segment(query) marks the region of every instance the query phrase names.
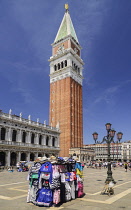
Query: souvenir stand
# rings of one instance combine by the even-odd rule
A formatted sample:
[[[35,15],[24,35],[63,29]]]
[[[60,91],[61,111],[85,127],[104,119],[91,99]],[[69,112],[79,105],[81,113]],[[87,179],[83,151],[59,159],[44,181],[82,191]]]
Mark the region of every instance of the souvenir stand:
[[[44,157],[35,161],[33,166],[30,168],[28,177],[29,183],[27,202],[31,202],[36,205],[49,207],[50,206],[55,206],[58,204],[69,201],[76,198],[81,197],[84,195],[83,188],[83,178],[82,180],[83,174],[83,169],[81,163],[69,158],[60,158],[62,157],[57,158],[51,155],[50,159]]]

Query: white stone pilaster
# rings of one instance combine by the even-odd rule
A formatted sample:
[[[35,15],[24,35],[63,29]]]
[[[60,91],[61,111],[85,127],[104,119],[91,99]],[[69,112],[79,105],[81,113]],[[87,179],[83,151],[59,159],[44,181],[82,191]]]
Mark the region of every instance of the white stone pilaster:
[[[18,142],[22,142],[22,131],[20,130],[16,131],[18,132],[16,141]]]
[[[10,151],[7,151],[6,156],[6,166],[10,166]]]
[[[31,132],[29,130],[27,137],[27,141],[30,145],[31,141]]]
[[[52,147],[52,138],[54,137],[50,136],[49,137],[49,142],[48,146]]]
[[[34,160],[38,158],[38,152],[35,152],[35,155]]]
[[[59,146],[59,137],[56,138],[56,144],[58,148]]]
[[[27,155],[27,161],[30,161],[30,152],[28,152]]]
[[[20,150],[17,154],[17,161],[18,163],[21,159],[21,154]]]
[[[8,141],[12,141],[12,130],[9,126],[8,131]]]
[[[39,134],[37,134],[39,133],[35,134],[35,144],[37,144],[38,146],[39,142]]]
[[[45,146],[46,144],[46,135],[42,135],[42,145]]]
[[[58,147],[58,142],[56,136],[55,138],[55,142],[54,146],[57,147]]]

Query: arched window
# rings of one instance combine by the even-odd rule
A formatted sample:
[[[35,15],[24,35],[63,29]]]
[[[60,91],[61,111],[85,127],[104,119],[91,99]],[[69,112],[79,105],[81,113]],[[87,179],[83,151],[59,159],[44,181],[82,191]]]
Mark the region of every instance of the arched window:
[[[45,155],[48,159],[49,155],[49,154],[45,154]]]
[[[72,60],[72,65],[73,67],[74,63]]]
[[[65,60],[65,68],[67,65],[67,60]]]
[[[42,143],[42,135],[40,135],[39,138],[39,145],[43,144]]]
[[[21,161],[26,161],[26,153],[21,153]]]
[[[34,144],[34,141],[35,135],[36,134],[32,133],[31,138],[31,144]]]
[[[13,130],[12,135],[12,141],[16,141],[17,131],[15,130]]]
[[[46,136],[46,146],[48,146],[49,140],[49,136]]]
[[[80,68],[78,68],[78,72],[80,75]]]
[[[5,128],[1,128],[1,140],[5,140],[6,129]]]
[[[38,157],[42,157],[42,154],[40,153],[39,152]]]
[[[34,153],[31,153],[30,156],[30,161],[34,161],[35,157]]]
[[[60,68],[60,63],[58,63],[58,71]]]
[[[6,153],[4,152],[0,152],[0,156],[1,166],[5,166],[6,157]]]
[[[52,146],[56,147],[55,146],[55,137],[53,137],[52,140]]]
[[[17,156],[18,155],[14,152],[11,153],[11,158],[10,162],[11,166],[15,166],[16,164]]]
[[[26,132],[24,130],[22,137],[22,142],[25,143],[26,141]]]

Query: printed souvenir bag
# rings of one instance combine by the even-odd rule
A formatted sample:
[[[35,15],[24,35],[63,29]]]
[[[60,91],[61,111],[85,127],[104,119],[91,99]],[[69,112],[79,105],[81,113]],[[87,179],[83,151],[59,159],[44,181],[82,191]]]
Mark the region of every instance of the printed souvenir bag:
[[[43,189],[38,190],[36,200],[36,204],[39,206],[48,206],[48,207],[52,205],[53,200],[53,196],[52,191],[51,189],[47,189],[41,188]]]

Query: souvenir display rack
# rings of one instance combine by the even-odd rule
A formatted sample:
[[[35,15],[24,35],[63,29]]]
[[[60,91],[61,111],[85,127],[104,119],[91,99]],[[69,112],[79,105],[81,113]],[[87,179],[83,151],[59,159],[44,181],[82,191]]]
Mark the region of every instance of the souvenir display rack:
[[[61,157],[57,158],[51,155],[50,159],[45,158],[37,159],[34,163],[34,165],[30,168],[28,176],[29,184],[28,192],[27,201],[39,206],[45,206],[47,207],[52,206],[56,206],[59,204],[75,199],[84,195],[83,188],[83,169],[82,164],[78,161],[74,160],[70,158],[63,158]]]

